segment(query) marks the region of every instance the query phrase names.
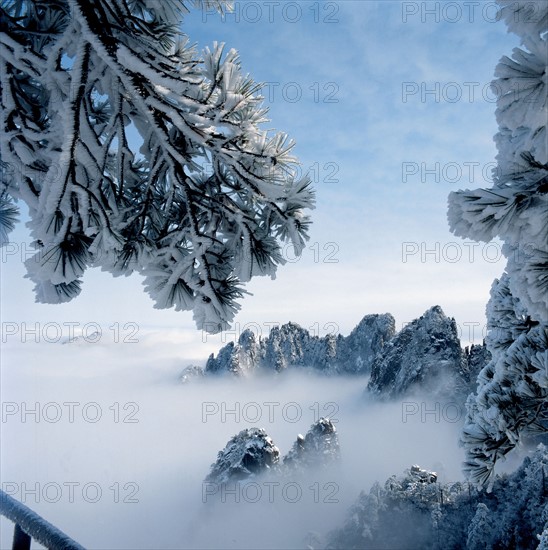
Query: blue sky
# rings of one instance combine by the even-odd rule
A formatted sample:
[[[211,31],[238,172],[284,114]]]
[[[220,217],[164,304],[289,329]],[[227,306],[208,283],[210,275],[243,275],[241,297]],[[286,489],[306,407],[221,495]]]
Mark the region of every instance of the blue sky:
[[[219,40],[239,51],[244,71],[265,83],[265,104],[270,108],[270,127],[287,132],[297,143],[295,152],[316,181],[317,203],[309,247],[297,262],[287,247],[288,264],[280,269],[276,280],[256,279],[246,288],[254,294],[244,300],[236,322],[236,332],[248,326],[266,332],[270,324],[292,321],[322,333],[338,330],[347,334],[366,313],[392,312],[399,328],[436,303],[457,320],[466,344],[473,325],[475,340],[481,339],[486,301],[493,278],[501,274],[505,264],[497,244],[473,246],[451,235],[446,222],[446,200],[450,190],[490,186],[490,171],[496,152],[492,137],[496,131],[494,95],[487,89],[497,61],[519,43],[502,22],[494,22],[494,2],[407,2],[350,0],[337,2],[236,2],[236,13],[225,17],[196,9],[186,18],[183,29],[200,48]],[[204,358],[228,337],[206,337],[195,330],[191,312],[154,310],[138,276],[118,279],[94,269],[85,274],[82,296],[63,307],[34,304],[31,282],[23,278],[25,250],[30,251],[30,239],[22,223],[13,235],[13,245],[1,253],[1,322],[100,324],[106,328],[114,323],[137,323],[142,334],[157,327],[177,339],[192,357]]]

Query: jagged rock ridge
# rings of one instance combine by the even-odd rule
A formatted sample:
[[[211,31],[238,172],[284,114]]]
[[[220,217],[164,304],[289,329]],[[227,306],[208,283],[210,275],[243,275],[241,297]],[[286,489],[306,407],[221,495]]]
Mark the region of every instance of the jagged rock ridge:
[[[304,437],[300,433],[292,448],[281,462],[279,449],[263,428],[246,428],[231,438],[223,450],[218,453],[216,462],[212,464],[210,473],[205,477],[205,482],[223,484],[241,481],[269,473],[273,475],[284,475],[297,472],[308,472],[312,468],[328,467],[339,461],[340,451],[336,429],[332,421],[326,418],[320,418],[310,429]]]
[[[474,391],[477,375],[491,357],[484,344],[462,349],[459,340],[455,321],[445,315],[439,306],[435,306],[395,334],[395,320],[390,314],[366,315],[349,336],[315,336],[295,323],[274,327],[267,338],[256,338],[252,331],[247,330],[242,333],[237,343],[229,343],[220,350],[216,357],[212,354],[208,360],[204,372],[208,375],[225,373],[240,376],[257,371],[268,372],[279,372],[296,367],[311,367],[321,372],[331,374],[371,374],[368,386],[368,394],[384,398],[397,398],[419,389],[433,392],[439,396],[453,396],[463,401],[468,394]],[[200,373],[193,371],[183,371],[182,380],[187,381],[197,377]]]
[[[337,432],[335,426],[332,421],[326,418],[321,418],[318,422],[314,423],[304,438],[300,433],[292,447],[283,460],[283,466],[290,471],[307,471],[311,468],[322,467],[328,467],[337,463],[340,459],[340,449]]]
[[[311,335],[309,331],[294,323],[289,323],[273,328],[267,338],[256,338],[251,330],[244,331],[236,344],[231,342],[221,349],[216,357],[212,354],[207,362],[205,372],[210,374],[225,372],[240,375],[255,369],[262,369],[279,372],[291,367],[311,367],[321,371],[333,373],[367,374],[375,357],[383,348],[386,342],[391,339],[395,331],[395,320],[390,314],[374,315],[366,315],[348,337],[331,335],[321,337]]]

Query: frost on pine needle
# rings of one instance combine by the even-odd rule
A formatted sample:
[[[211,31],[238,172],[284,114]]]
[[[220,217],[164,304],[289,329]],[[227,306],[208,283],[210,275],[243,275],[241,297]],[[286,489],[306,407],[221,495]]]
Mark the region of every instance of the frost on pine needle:
[[[10,197],[23,200],[29,207],[31,232],[39,250],[27,263],[29,276],[36,284],[37,301],[60,303],[75,297],[80,291],[83,272],[94,265],[117,276],[140,272],[156,307],[193,311],[197,326],[213,333],[228,328],[244,293],[243,284],[255,276],[266,275],[274,277],[278,266],[284,263],[280,248],[288,241],[299,255],[308,239],[309,219],[306,211],[314,207],[314,194],[308,178],[296,179],[297,160],[291,154],[294,144],[284,133],[271,134],[262,129],[268,111],[262,106],[261,86],[243,73],[237,52],[216,43],[199,54],[179,28],[191,6],[228,11],[231,3],[218,0],[187,2],[172,0],[105,1],[63,0],[48,3],[14,0],[1,4],[2,31],[0,35],[2,107],[1,156],[13,177],[3,179],[0,225],[2,244],[13,225],[14,213]]]
[[[546,130],[548,115],[548,4],[543,1],[521,1],[499,0],[501,16],[510,30],[520,36],[523,48],[514,48],[511,58],[504,56],[497,66],[492,87],[498,96],[496,114],[499,130],[495,137],[498,153],[493,188],[459,191],[450,195],[448,217],[451,230],[458,236],[487,241],[499,237],[503,242],[503,252],[508,260],[505,272],[493,285],[487,311],[488,322],[487,347],[493,357],[478,375],[478,392],[467,401],[467,417],[461,441],[467,453],[465,469],[471,480],[479,485],[492,484],[495,463],[524,441],[541,436],[548,431],[548,146]]]

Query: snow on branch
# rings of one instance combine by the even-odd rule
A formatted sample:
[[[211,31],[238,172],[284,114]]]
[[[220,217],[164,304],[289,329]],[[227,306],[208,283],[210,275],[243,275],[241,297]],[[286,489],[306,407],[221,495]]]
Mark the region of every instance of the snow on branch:
[[[547,132],[548,110],[548,3],[543,0],[528,1],[500,0],[501,15],[510,30],[521,38],[523,48],[514,48],[511,59],[505,55],[497,66],[492,86],[498,96],[496,115],[500,130],[495,137],[498,153],[493,187],[488,189],[462,190],[450,194],[448,217],[451,230],[458,236],[487,241],[499,237],[503,242],[503,252],[508,259],[505,273],[493,285],[487,309],[488,325],[487,343],[492,359],[479,374],[477,395],[471,395],[467,403],[467,418],[462,437],[467,456],[464,468],[471,480],[480,485],[492,483],[495,463],[523,442],[548,432],[548,149]]]
[[[23,200],[29,206],[31,231],[37,247],[36,255],[26,262],[29,277],[36,283],[37,302],[62,303],[79,295],[84,270],[96,265],[116,276],[138,272],[145,276],[144,285],[157,307],[193,310],[197,326],[215,332],[228,328],[244,293],[243,283],[258,275],[274,276],[278,266],[284,263],[280,250],[284,242],[292,243],[297,254],[305,247],[310,221],[305,211],[314,207],[314,194],[308,178],[297,179],[297,160],[291,154],[294,144],[284,133],[270,134],[260,127],[267,120],[259,85],[242,72],[237,52],[216,43],[199,55],[179,28],[190,2],[139,0],[56,0],[47,4],[28,0],[13,0],[0,8],[2,65],[2,117],[1,160],[10,173],[1,179],[0,234],[3,243],[15,217],[9,197]],[[208,0],[193,3],[203,9],[230,10],[230,2]]]

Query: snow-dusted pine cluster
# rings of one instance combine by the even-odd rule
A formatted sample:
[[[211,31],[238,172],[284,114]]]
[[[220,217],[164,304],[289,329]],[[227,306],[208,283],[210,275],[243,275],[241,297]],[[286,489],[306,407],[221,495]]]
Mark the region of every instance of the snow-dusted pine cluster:
[[[329,534],[326,548],[333,550],[340,549],[419,548],[423,550],[439,550],[532,549],[545,550],[548,533],[548,516],[547,491],[545,479],[548,462],[548,453],[545,446],[539,445],[538,449],[512,474],[495,477],[493,492],[478,491],[475,485],[468,482],[439,483],[436,474],[413,466],[401,476],[392,476],[382,485],[376,482],[369,492],[363,491],[348,513],[344,525]]]
[[[29,277],[35,282],[38,302],[63,303],[80,294],[82,275],[88,266],[98,266],[116,276],[137,272],[145,275],[145,286],[158,308],[193,310],[197,326],[214,333],[227,328],[238,308],[244,284],[257,274],[274,276],[277,266],[284,263],[280,245],[289,240],[299,255],[307,238],[309,220],[303,211],[313,207],[314,197],[308,177],[297,179],[296,160],[291,154],[293,143],[284,133],[271,134],[260,128],[267,119],[258,84],[242,72],[237,53],[218,43],[199,54],[179,30],[190,0],[7,0],[0,3],[1,158],[3,175],[0,190],[0,242],[4,244],[18,214],[12,199],[22,200],[29,206],[31,231],[38,250],[26,263]],[[196,0],[192,3],[205,9],[231,9],[226,0]]]
[[[508,260],[505,274],[494,282],[487,310],[488,324],[487,345],[493,360],[479,373],[477,394],[470,397],[463,441],[467,454],[466,468],[474,481],[482,484],[492,478],[494,464],[528,436],[546,433],[548,428],[548,147],[546,126],[548,119],[548,3],[541,1],[500,0],[502,17],[510,30],[521,38],[523,48],[515,48],[511,59],[504,55],[497,67],[493,87],[498,96],[496,115],[500,130],[495,137],[498,153],[493,188],[453,192],[449,198],[449,221],[452,231],[459,236],[486,241],[496,238],[503,240],[503,250]]]

